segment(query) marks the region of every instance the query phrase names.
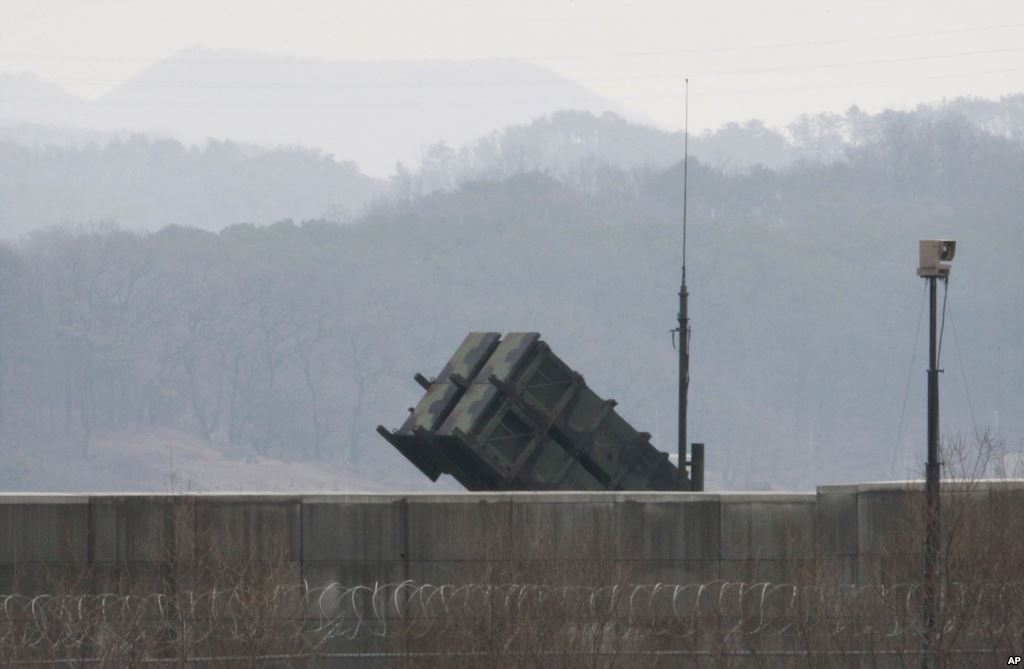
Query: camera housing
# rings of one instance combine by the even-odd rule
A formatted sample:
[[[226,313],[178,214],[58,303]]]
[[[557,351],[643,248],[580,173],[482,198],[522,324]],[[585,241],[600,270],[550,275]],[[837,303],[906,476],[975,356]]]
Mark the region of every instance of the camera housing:
[[[956,242],[952,240],[935,240],[920,240],[919,245],[919,267],[916,274],[921,277],[939,277],[944,278],[949,276],[951,269],[951,262],[955,254]]]

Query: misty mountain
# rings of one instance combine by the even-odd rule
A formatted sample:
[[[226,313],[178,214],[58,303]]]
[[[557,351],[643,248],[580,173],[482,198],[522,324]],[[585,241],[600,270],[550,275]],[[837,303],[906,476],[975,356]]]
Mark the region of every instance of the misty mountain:
[[[458,145],[498,128],[524,122],[555,110],[569,108],[596,112],[625,110],[582,86],[538,66],[514,60],[333,62],[194,48],[154,64],[95,101],[87,103],[36,81],[9,77],[0,81],[0,100],[17,97],[18,105],[0,105],[0,122],[32,122],[108,131],[127,130],[172,136],[190,143],[214,138],[273,145],[302,145],[319,148],[343,161],[355,161],[371,175],[389,175],[397,161],[416,162],[422,147],[441,140]]]
[[[600,182],[600,172],[607,167],[626,169],[665,168],[678,162],[684,153],[684,135],[633,122],[609,111],[600,115],[578,110],[563,110],[520,124],[502,128],[457,148],[441,142],[427,148],[415,173],[399,173],[398,177],[413,180],[412,191],[449,190],[469,180],[502,178],[527,171],[542,171],[584,187]],[[782,169],[799,162],[830,163],[848,160],[856,148],[893,139],[907,115],[889,110],[871,114],[853,105],[844,114],[826,113],[802,115],[783,128],[771,128],[756,120],[728,123],[716,129],[692,134],[689,139],[690,156],[727,174],[743,174],[754,168]],[[911,116],[933,122],[967,123],[988,134],[1019,142],[1024,140],[1024,95],[1014,95],[997,101],[963,98],[932,105],[920,105]]]
[[[58,86],[45,82],[32,74],[10,74],[0,73],[0,124],[8,125],[16,122],[58,126],[77,125],[82,123],[87,119],[89,112],[88,102],[65,91]]]
[[[504,178],[514,174],[532,171],[545,172],[567,180],[586,180],[605,167],[625,169],[663,169],[679,161],[684,153],[684,133],[667,131],[630,121],[612,112],[599,115],[579,110],[563,110],[534,119],[529,123],[505,127],[456,149],[443,142],[428,146],[416,171],[416,188],[423,192],[451,189],[469,180]],[[744,172],[755,166],[780,168],[799,160],[802,152],[782,133],[754,119],[743,124],[734,123],[690,137],[690,155],[729,173]],[[410,175],[400,169],[395,176],[400,180]]]
[[[396,427],[422,392],[410,376],[436,373],[469,330],[535,330],[603,396],[617,398],[622,415],[668,451],[675,442],[676,358],[668,332],[675,324],[680,257],[681,164],[662,169],[603,167],[596,182],[533,171],[465,182],[454,189],[377,201],[358,222],[342,226],[323,221],[229,226],[217,234],[177,225],[146,234],[107,229],[49,230],[0,249],[0,436],[5,471],[23,471],[5,486],[16,490],[20,481],[109,482],[109,444],[128,449],[135,441],[190,444],[182,453],[215,452],[218,457],[318,463],[349,481],[390,479],[405,488],[429,483],[372,431],[378,423]],[[953,436],[990,428],[1009,451],[1024,451],[1024,279],[1010,271],[1024,242],[1024,145],[980,129],[964,118],[922,112],[885,114],[876,138],[849,149],[842,161],[733,173],[696,161],[691,164],[689,266],[692,326],[691,436],[708,444],[709,487],[809,488],[816,484],[918,475],[922,458],[925,360],[917,324],[925,292],[916,274],[917,239],[942,236],[960,241],[950,286],[942,359],[944,431]],[[74,477],[45,474],[52,469],[74,469]]]
[[[89,144],[105,144],[116,139],[127,139],[139,134],[125,131],[117,132],[109,132],[56,125],[49,125],[38,123],[18,122],[0,126],[0,142],[7,142],[34,148],[53,147],[64,148],[69,147],[80,148]],[[167,139],[167,137],[155,137],[151,139]]]
[[[216,230],[235,223],[269,223],[288,218],[319,218],[344,223],[358,215],[368,202],[384,193],[388,184],[365,175],[352,163],[341,163],[320,152],[301,148],[264,148],[224,141],[212,141],[201,147],[186,146],[174,140],[137,136],[107,139],[100,142],[82,140],[77,134],[64,135],[66,139],[79,141],[63,145],[27,142],[24,131],[17,142],[0,138],[0,236],[8,238],[55,225],[103,222],[112,222],[136,230],[156,230],[172,223]],[[40,140],[52,139],[52,133],[40,131]]]

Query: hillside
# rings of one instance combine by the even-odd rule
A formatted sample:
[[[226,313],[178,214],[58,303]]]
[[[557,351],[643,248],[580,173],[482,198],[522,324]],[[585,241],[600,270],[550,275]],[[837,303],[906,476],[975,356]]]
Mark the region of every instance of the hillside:
[[[535,330],[603,396],[619,399],[622,414],[663,448],[674,443],[676,356],[669,337],[677,307],[681,165],[663,169],[602,168],[597,180],[527,171],[375,204],[357,223],[341,226],[322,221],[231,226],[216,234],[179,226],[144,235],[108,229],[52,230],[0,252],[0,434],[23,443],[62,444],[85,477],[105,437],[152,429],[191,435],[227,454],[251,449],[262,458],[321,463],[356,482],[392,476],[404,486],[425,486],[425,480],[372,431],[378,423],[396,427],[420,394],[411,374],[433,375],[468,330]],[[709,445],[709,486],[807,488],[822,483],[890,478],[917,473],[923,439],[923,350],[914,337],[924,287],[915,275],[917,239],[944,235],[960,241],[950,291],[943,354],[943,426],[954,437],[989,428],[1008,451],[1024,451],[1023,279],[1007,271],[1023,246],[1024,145],[980,129],[960,117],[917,112],[885,115],[876,137],[849,148],[842,161],[733,174],[695,161],[690,168],[690,280],[694,354],[691,434]],[[64,467],[56,456],[43,467]]]
[[[263,455],[251,449],[209,442],[178,430],[150,429],[103,432],[97,436],[87,458],[59,438],[40,443],[6,439],[3,450],[0,490],[19,492],[81,491],[144,492],[150,491],[180,493],[203,491],[378,491],[402,488],[404,482],[385,473],[372,479],[356,476],[328,463],[311,461],[295,461]],[[53,466],[58,459],[63,466]]]
[[[522,123],[501,128],[458,147],[438,142],[427,149],[418,167],[421,191],[448,190],[468,180],[501,178],[524,171],[542,171],[582,187],[599,179],[601,170],[608,166],[623,169],[666,168],[680,161],[684,151],[684,134],[633,122],[609,111],[601,115],[579,110],[562,110]],[[1024,93],[993,100],[962,98],[920,106],[911,114],[883,110],[873,114],[853,105],[844,114],[826,113],[801,116],[782,128],[771,128],[756,119],[729,123],[715,129],[692,134],[689,138],[689,154],[707,166],[730,175],[746,173],[755,168],[784,169],[798,163],[830,163],[846,161],[855,149],[891,139],[912,129],[898,127],[910,117],[935,123],[967,124],[989,135],[1017,142],[1024,140]]]
[[[114,223],[129,229],[154,231],[171,223],[215,230],[237,223],[267,224],[287,218],[322,218],[344,223],[358,215],[366,204],[386,191],[386,183],[364,175],[353,163],[342,163],[317,151],[295,148],[266,149],[232,142],[211,142],[202,147],[190,147],[173,140],[139,136],[93,138],[73,133],[58,135],[39,128],[21,129],[19,141],[0,139],[0,237],[8,239],[52,226],[70,224]],[[33,129],[40,142],[26,141]],[[61,145],[53,140],[66,139]]]
[[[21,100],[17,106],[0,108],[0,123],[27,121],[105,131],[130,131],[166,135],[191,143],[213,138],[269,145],[299,145],[318,148],[342,161],[354,161],[371,176],[390,175],[397,161],[416,163],[424,146],[441,140],[457,145],[504,126],[524,122],[546,113],[568,108],[595,112],[626,111],[577,84],[535,65],[513,60],[382,62],[313,61],[249,53],[194,48],[186,50],[149,67],[94,102],[79,101],[35,81],[31,89],[21,77],[0,79],[0,100],[16,93]]]

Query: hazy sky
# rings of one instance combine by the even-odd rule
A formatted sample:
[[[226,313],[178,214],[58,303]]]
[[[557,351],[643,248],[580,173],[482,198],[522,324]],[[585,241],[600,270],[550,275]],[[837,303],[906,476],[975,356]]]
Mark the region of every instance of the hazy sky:
[[[185,0],[154,2],[127,0],[0,0],[0,72],[30,72],[80,95],[96,97],[152,63],[188,46],[240,49],[326,59],[471,59],[505,57],[527,59],[574,79],[665,127],[681,127],[681,88],[684,75],[691,77],[691,124],[695,129],[755,116],[779,123],[803,111],[842,110],[856,102],[870,110],[963,95],[991,97],[1024,90],[1024,3],[1020,0],[865,0],[834,2],[823,0],[720,0],[701,2],[578,2],[525,0],[497,2],[438,0],[431,2],[314,0],[288,3],[253,0]],[[544,95],[544,87],[519,80],[496,83],[521,90],[524,97]]]

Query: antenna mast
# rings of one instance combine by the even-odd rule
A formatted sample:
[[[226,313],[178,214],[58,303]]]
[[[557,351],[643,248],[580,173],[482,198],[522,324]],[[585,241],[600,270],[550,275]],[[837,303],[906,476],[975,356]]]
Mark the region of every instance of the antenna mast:
[[[687,198],[688,174],[688,77],[685,81],[684,98],[684,142],[683,219],[682,254],[681,284],[679,293],[680,305],[678,314],[679,352],[678,426],[679,490],[703,489],[703,462],[700,463],[700,489],[694,485],[697,473],[695,465],[691,467],[692,478],[687,476],[687,417],[688,403],[690,330],[688,314],[688,299],[689,295],[686,283]]]
[[[686,264],[687,219],[687,197],[688,175],[688,78],[684,80],[684,163],[683,218],[682,253],[682,285],[685,286]]]

